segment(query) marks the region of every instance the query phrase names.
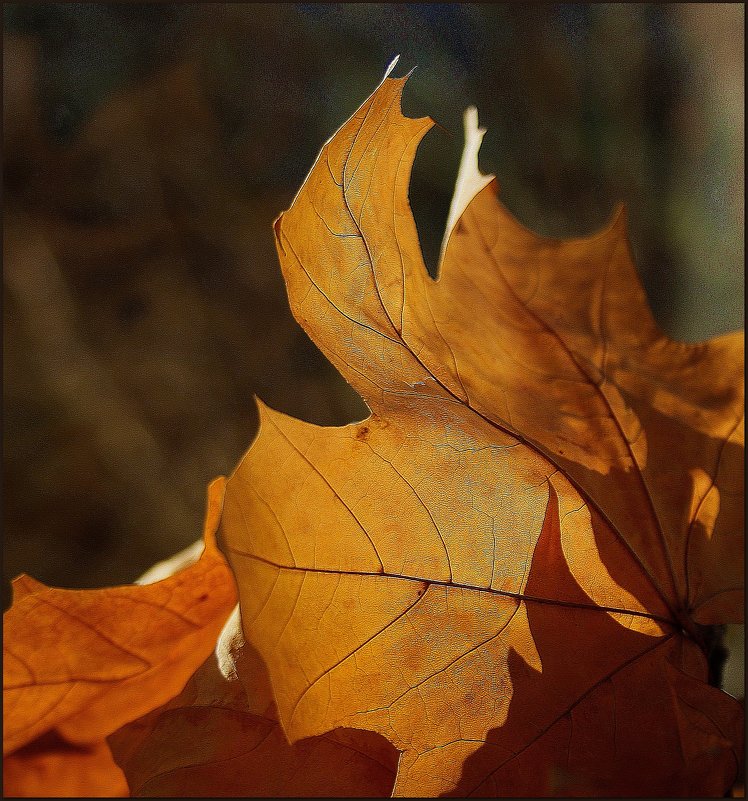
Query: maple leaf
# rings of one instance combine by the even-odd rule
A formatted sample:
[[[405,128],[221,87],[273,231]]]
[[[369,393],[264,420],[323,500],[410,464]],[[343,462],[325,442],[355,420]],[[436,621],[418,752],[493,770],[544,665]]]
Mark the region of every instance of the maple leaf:
[[[278,722],[266,669],[258,654],[244,643],[237,606],[219,638],[214,654],[196,671],[180,695],[162,707],[119,730],[109,738],[115,758],[125,772],[132,795],[156,797],[294,797],[381,797],[389,794],[393,784],[398,754],[390,744],[368,731],[338,731],[289,745]]]
[[[656,327],[631,258],[622,210],[595,236],[563,241],[541,238],[521,226],[498,201],[496,180],[476,170],[481,133],[473,113],[438,281],[431,280],[424,267],[406,193],[416,147],[433,121],[403,117],[399,102],[406,78],[387,78],[324,147],[292,205],[275,223],[276,242],[293,313],[314,341],[368,404],[372,416],[357,425],[323,429],[260,406],[261,431],[227,484],[219,538],[237,578],[245,636],[267,665],[281,723],[291,742],[346,726],[378,732],[401,750],[394,795],[721,795],[732,784],[741,761],[742,712],[736,700],[709,685],[700,626],[742,620],[742,483],[743,423],[742,332],[695,345],[672,342]]]
[[[204,535],[205,546],[200,558],[169,576],[180,561],[160,564],[143,577],[144,584],[92,590],[71,590],[48,587],[24,575],[13,581],[13,604],[3,617],[3,718],[4,794],[24,796],[127,795],[126,779],[113,760],[104,738],[126,723],[154,709],[176,695],[214,647],[218,635],[237,599],[233,577],[214,540],[223,498],[225,480],[221,477],[210,484]]]

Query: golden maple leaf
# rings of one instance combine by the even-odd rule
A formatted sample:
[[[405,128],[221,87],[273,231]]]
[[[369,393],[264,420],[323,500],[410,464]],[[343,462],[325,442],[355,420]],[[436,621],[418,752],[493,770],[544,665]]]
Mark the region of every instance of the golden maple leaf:
[[[237,578],[245,636],[267,665],[281,723],[292,742],[347,726],[380,733],[401,751],[394,795],[641,795],[722,794],[733,782],[741,759],[742,713],[737,701],[708,684],[700,625],[742,620],[743,334],[737,333],[695,345],[672,342],[656,327],[631,259],[622,210],[595,236],[563,241],[540,238],[520,225],[498,201],[496,181],[476,171],[480,132],[473,113],[439,276],[432,281],[424,267],[406,194],[414,153],[433,121],[403,117],[399,102],[406,78],[387,78],[324,147],[292,205],[275,223],[276,240],[292,310],[309,335],[372,409],[368,420],[339,428],[320,428],[260,406],[261,432],[227,484],[219,538]]]

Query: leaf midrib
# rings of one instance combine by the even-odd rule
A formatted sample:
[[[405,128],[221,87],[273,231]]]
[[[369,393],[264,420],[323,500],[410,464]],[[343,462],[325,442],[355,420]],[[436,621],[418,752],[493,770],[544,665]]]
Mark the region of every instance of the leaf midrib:
[[[459,582],[441,580],[405,574],[392,573],[385,571],[380,572],[357,570],[346,570],[298,565],[282,564],[253,553],[243,551],[224,542],[224,548],[234,554],[260,562],[280,570],[326,574],[405,580],[431,586],[436,586],[488,593],[521,601],[528,601],[551,605],[630,615],[649,619],[673,628],[675,624],[671,619],[647,612],[619,607],[568,601],[537,596]]]

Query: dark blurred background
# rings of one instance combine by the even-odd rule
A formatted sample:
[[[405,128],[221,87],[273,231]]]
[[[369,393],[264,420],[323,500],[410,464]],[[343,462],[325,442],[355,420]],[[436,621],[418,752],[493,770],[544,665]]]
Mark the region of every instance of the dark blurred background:
[[[206,484],[213,476],[230,472],[250,442],[256,425],[253,392],[277,409],[320,424],[341,424],[366,414],[361,401],[326,362],[291,318],[273,244],[271,222],[289,204],[323,143],[375,87],[394,54],[402,54],[396,75],[417,64],[403,106],[410,116],[431,115],[441,126],[427,136],[416,162],[410,195],[427,264],[435,265],[462,144],[461,117],[465,105],[475,103],[487,133],[481,155],[483,171],[497,173],[506,205],[525,223],[544,235],[586,234],[605,222],[618,200],[629,204],[633,250],[657,318],[671,336],[691,341],[743,327],[744,9],[742,4],[485,5],[481,4],[66,4],[4,4],[3,60],[4,148],[4,606],[9,605],[9,578],[22,571],[61,587],[91,587],[131,581],[147,567],[199,538]]]

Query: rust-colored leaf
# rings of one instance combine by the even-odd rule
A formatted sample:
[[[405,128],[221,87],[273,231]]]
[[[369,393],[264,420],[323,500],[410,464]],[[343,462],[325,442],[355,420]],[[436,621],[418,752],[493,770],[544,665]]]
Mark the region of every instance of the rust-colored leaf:
[[[237,608],[220,638],[216,650],[190,680],[181,694],[163,707],[125,727],[109,738],[116,759],[125,771],[133,795],[156,797],[388,797],[393,785],[398,754],[387,742],[366,731],[338,731],[290,745],[278,723],[266,670],[255,651],[244,644]]]
[[[105,741],[101,740],[90,746],[72,745],[51,730],[3,759],[3,797],[121,797],[129,795],[129,788],[124,775],[114,761],[110,750]]]
[[[395,795],[720,795],[732,785],[742,756],[742,713],[735,699],[708,685],[700,625],[742,620],[743,333],[694,345],[672,342],[655,325],[630,256],[622,210],[595,236],[565,241],[543,239],[523,228],[497,200],[496,181],[478,174],[476,158],[481,132],[471,127],[451,219],[454,223],[436,282],[425,272],[407,196],[411,164],[430,119],[405,119],[399,108],[404,79],[387,79],[324,147],[292,206],[275,223],[277,245],[292,308],[299,322],[372,409],[368,420],[340,428],[319,428],[260,406],[261,432],[228,483],[219,537],[237,577],[245,635],[267,664],[281,723],[292,742],[347,726],[381,733],[401,751]]]
[[[210,484],[203,553],[196,562],[155,583],[90,590],[52,589],[24,575],[15,580],[13,605],[4,616],[3,671],[3,746],[6,759],[5,792],[17,795],[100,795],[108,786],[113,796],[122,792],[124,777],[112,761],[104,738],[119,727],[161,705],[177,694],[214,647],[217,636],[237,598],[231,572],[215,544],[215,531],[222,505],[225,480],[221,478]]]

